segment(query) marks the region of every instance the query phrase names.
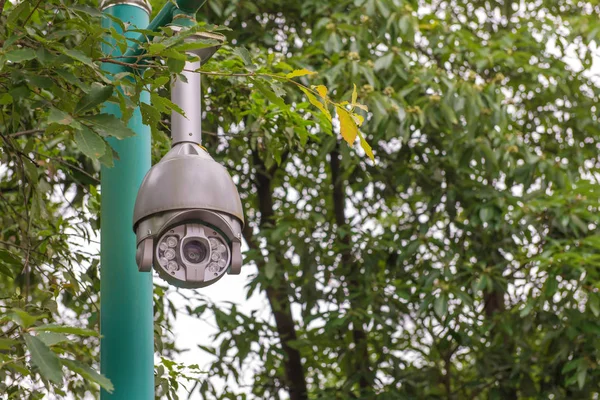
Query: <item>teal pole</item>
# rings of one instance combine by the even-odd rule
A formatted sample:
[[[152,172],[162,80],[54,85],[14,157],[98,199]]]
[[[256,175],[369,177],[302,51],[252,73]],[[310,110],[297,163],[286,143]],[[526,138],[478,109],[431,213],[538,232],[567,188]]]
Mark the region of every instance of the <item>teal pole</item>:
[[[149,31],[156,31],[160,28],[165,26],[171,23],[175,15],[182,13],[195,21],[195,15],[206,0],[177,0],[177,4],[167,0],[167,2],[145,29]],[[142,54],[142,49],[139,48],[139,43],[142,43],[152,38],[152,34],[142,34],[137,37],[136,42],[123,56],[123,61],[129,63],[134,63],[138,60],[131,58]]]
[[[138,189],[144,176],[151,166],[151,141],[150,128],[142,123],[141,113],[138,107],[129,122],[129,127],[136,131],[136,136],[122,140],[109,140],[110,144],[120,155],[113,168],[101,168],[101,285],[100,296],[101,372],[111,380],[114,386],[113,394],[101,391],[101,400],[154,400],[154,364],[152,284],[152,274],[138,272],[135,260],[136,238],[132,230],[133,210]],[[136,27],[145,28],[149,21],[149,10],[144,1],[123,0],[119,1],[109,0],[104,3],[106,7],[104,12]],[[103,111],[120,117],[120,110],[117,104],[107,103]],[[124,71],[123,67],[109,63],[102,65],[105,72],[116,73]],[[102,45],[104,53],[110,56],[121,55],[118,49],[109,44]],[[103,18],[103,26],[121,29],[109,18]],[[140,100],[149,103],[149,93],[143,93]],[[132,33],[127,37],[133,37],[140,34]]]

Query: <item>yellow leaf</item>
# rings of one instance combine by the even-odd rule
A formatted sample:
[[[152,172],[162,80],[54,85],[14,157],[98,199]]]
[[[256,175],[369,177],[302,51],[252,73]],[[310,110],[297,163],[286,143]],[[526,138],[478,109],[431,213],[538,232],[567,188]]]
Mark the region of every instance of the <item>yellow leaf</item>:
[[[357,97],[357,88],[355,83],[354,86],[352,96],[352,100],[351,102],[352,104],[356,103]]]
[[[348,111],[338,106],[336,108],[337,112],[340,122],[340,129],[342,136],[346,141],[349,145],[353,145],[358,134],[358,128],[353,119]]]
[[[352,114],[352,117],[355,122],[359,127],[362,126],[363,122],[364,122],[364,118],[362,115],[356,114]]]
[[[358,103],[354,103],[353,102],[352,107],[356,107],[362,109],[363,111],[368,112],[368,107],[364,105]]]
[[[286,78],[290,79],[296,77],[298,77],[308,75],[312,75],[317,73],[306,69],[301,69],[299,70],[294,70],[293,72],[286,74]]]
[[[370,159],[373,161],[374,161],[374,155],[371,147],[365,139],[362,134],[359,133],[360,139],[360,143],[362,148]]]
[[[327,98],[327,96],[328,90],[326,86],[322,85],[317,85],[319,86],[314,86],[314,88],[319,94],[322,98]]]
[[[301,89],[306,95],[308,99],[311,104],[319,109],[327,118],[331,123],[332,119],[332,118],[330,113],[326,106],[313,95],[308,89],[302,88]]]

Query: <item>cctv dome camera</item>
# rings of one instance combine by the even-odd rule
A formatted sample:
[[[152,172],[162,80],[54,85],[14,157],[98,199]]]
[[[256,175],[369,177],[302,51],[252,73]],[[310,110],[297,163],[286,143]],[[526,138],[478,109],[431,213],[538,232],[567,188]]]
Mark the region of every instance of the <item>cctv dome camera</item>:
[[[242,265],[241,248],[241,231],[244,223],[242,205],[235,185],[226,169],[214,160],[202,147],[195,143],[185,142],[176,144],[159,163],[152,167],[142,182],[135,204],[133,227],[137,237],[136,261],[140,271],[149,272],[154,268],[163,279],[175,286],[189,288],[200,288],[214,283],[226,273],[239,274]]]
[[[186,61],[182,74],[186,79],[175,78],[172,83],[171,94],[172,101],[180,107],[183,114],[173,111],[171,119],[172,148],[146,175],[138,192],[135,204],[133,226],[137,240],[136,260],[139,271],[149,272],[154,268],[163,279],[175,286],[189,288],[200,288],[216,282],[226,273],[239,274],[242,266],[241,245],[241,234],[244,222],[242,204],[235,185],[226,169],[214,160],[200,144],[202,131],[201,76],[196,72],[214,53],[225,39],[222,35],[200,32],[186,38],[186,41],[205,40],[210,39],[217,44],[191,51],[195,59]],[[172,26],[178,32],[182,27]]]

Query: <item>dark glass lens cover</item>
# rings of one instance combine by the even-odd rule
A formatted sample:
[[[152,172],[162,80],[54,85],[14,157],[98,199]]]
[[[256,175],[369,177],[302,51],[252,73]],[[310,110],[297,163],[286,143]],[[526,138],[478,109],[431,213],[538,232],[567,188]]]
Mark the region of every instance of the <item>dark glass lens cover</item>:
[[[206,245],[202,242],[194,239],[186,242],[183,247],[183,256],[187,262],[196,264],[201,262],[206,259],[208,253],[208,249]]]

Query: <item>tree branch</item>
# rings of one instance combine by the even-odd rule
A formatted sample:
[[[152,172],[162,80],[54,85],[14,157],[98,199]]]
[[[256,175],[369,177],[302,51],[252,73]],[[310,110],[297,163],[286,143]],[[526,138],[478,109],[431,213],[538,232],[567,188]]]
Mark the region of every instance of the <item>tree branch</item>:
[[[33,134],[40,133],[46,131],[43,129],[29,129],[31,130],[27,130],[13,133],[8,135],[8,136],[12,138],[28,135]]]
[[[6,0],[0,0],[0,17],[1,17],[3,12]]]
[[[40,5],[42,1],[43,0],[38,0],[38,1],[31,11],[30,13],[25,20],[22,25],[23,26],[25,26],[34,13]]]

